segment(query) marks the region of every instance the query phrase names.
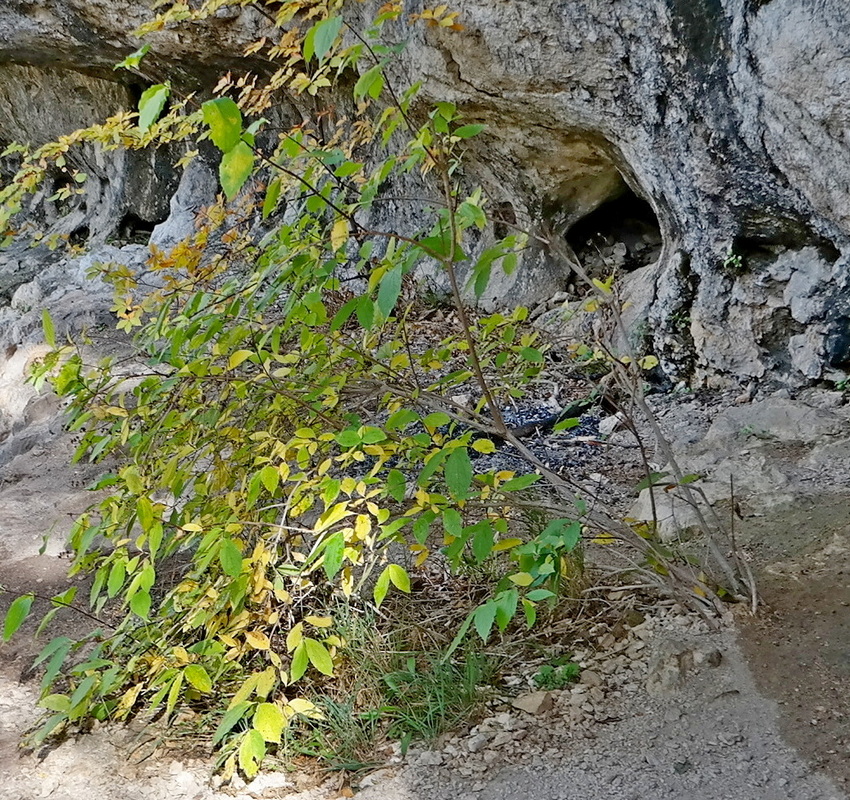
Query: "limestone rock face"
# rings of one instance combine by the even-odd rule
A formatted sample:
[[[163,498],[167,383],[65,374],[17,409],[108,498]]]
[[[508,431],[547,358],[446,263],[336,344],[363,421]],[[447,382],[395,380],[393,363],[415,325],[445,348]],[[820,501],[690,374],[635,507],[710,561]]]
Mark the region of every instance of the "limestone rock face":
[[[539,302],[576,285],[568,265],[552,257],[547,239],[563,236],[582,265],[605,275],[614,269],[636,273],[641,312],[634,321],[670,376],[713,385],[752,379],[794,384],[841,378],[850,366],[849,205],[850,23],[844,0],[802,3],[797,0],[585,0],[567,3],[551,0],[461,0],[462,33],[400,23],[390,34],[410,41],[397,68],[399,81],[423,78],[425,100],[454,100],[471,119],[489,125],[484,135],[471,141],[466,173],[486,187],[497,222],[480,244],[516,225],[537,235],[515,278],[495,280],[483,304]],[[132,0],[0,0],[0,140],[49,138],[131,102],[139,90],[110,67],[139,44],[129,32],[146,17],[144,5]],[[106,235],[125,219],[162,222],[176,184],[167,153],[133,157],[92,153],[80,156],[96,179],[84,209],[63,224]],[[268,22],[256,9],[232,6],[204,25],[152,34],[150,82],[169,76],[191,90],[206,90],[220,71],[262,66],[240,58],[245,43],[265,33]],[[381,3],[372,0],[345,8],[353,23],[370,15]],[[405,13],[422,11],[422,0],[407,0]]]

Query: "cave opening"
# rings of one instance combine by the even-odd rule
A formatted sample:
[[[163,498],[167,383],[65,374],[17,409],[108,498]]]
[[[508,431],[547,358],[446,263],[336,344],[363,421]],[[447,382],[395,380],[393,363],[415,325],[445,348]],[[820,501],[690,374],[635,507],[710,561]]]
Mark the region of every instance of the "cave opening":
[[[156,225],[165,219],[149,221],[141,218],[132,212],[128,212],[122,218],[117,231],[117,237],[122,242],[136,244],[147,244]]]
[[[608,200],[574,224],[567,233],[566,239],[587,271],[595,276],[609,275],[616,271],[632,271],[657,261],[660,256],[663,240],[659,222],[651,205],[627,187],[615,198]]]

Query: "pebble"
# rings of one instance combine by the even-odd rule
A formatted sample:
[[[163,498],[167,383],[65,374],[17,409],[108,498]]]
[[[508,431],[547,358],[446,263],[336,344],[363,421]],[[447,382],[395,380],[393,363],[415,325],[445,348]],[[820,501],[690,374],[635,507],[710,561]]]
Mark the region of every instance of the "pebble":
[[[587,686],[596,687],[601,686],[603,682],[601,676],[596,672],[592,670],[584,670],[581,674],[580,679],[580,683]]]
[[[522,695],[514,699],[512,703],[513,707],[533,715],[539,715],[548,711],[552,708],[554,702],[552,693],[543,691],[538,691]]]

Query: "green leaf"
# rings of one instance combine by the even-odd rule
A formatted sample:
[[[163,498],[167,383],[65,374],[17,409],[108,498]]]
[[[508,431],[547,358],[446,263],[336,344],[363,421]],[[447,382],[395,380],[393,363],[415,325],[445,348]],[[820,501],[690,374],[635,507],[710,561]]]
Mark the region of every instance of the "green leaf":
[[[254,153],[251,147],[242,140],[234,148],[223,155],[219,169],[220,182],[228,201],[234,199],[252,172],[254,164]]]
[[[136,502],[137,514],[138,522],[144,532],[148,531],[153,523],[154,515],[153,505],[150,499],[145,496],[140,496]]]
[[[277,743],[281,743],[281,736],[286,723],[286,718],[281,708],[277,704],[271,703],[262,703],[258,705],[253,718],[253,728],[261,733],[265,742]]]
[[[526,626],[529,630],[535,624],[537,617],[537,611],[535,605],[527,599],[523,598],[522,603],[524,613],[526,620]]]
[[[63,694],[51,694],[38,701],[38,706],[45,709],[64,713],[68,713],[71,709],[70,696]]]
[[[241,111],[235,102],[226,96],[205,102],[202,106],[203,119],[210,129],[210,136],[214,144],[224,153],[231,151],[241,140],[243,122]]]
[[[177,672],[170,685],[166,704],[165,717],[166,721],[176,707],[180,696],[184,680],[184,672]]]
[[[133,596],[130,601],[130,608],[135,614],[143,619],[147,619],[149,614],[152,603],[152,599],[150,593],[146,590],[140,588]]]
[[[388,495],[397,502],[402,503],[406,494],[406,480],[404,475],[400,470],[392,469],[389,473],[386,482],[386,488]]]
[[[515,588],[500,593],[496,599],[496,621],[501,631],[504,631],[516,612],[518,603],[518,592]]]
[[[476,299],[480,299],[489,284],[492,270],[492,263],[486,263],[476,269],[473,275],[474,279],[473,289]]]
[[[107,594],[109,598],[114,597],[119,591],[123,585],[126,577],[125,561],[120,560],[114,562],[110,568],[109,575],[107,582]]]
[[[50,716],[42,726],[38,728],[36,732],[31,736],[31,741],[34,746],[40,746],[57,727],[68,720],[67,713],[61,712]]]
[[[419,418],[419,415],[414,411],[410,409],[400,409],[390,416],[385,424],[385,428],[392,430],[399,431],[404,429]]]
[[[227,538],[222,540],[219,552],[219,559],[225,574],[232,578],[238,577],[241,572],[242,566],[242,552],[232,539]]]
[[[482,520],[474,525],[475,531],[472,542],[472,551],[476,561],[480,564],[489,556],[492,551],[494,543],[494,532],[491,524],[486,520]]]
[[[458,447],[452,451],[446,460],[445,467],[445,474],[447,486],[454,499],[465,499],[471,485],[473,472],[471,462],[466,447]]]
[[[670,478],[670,473],[666,472],[649,472],[651,473],[647,476],[636,485],[635,490],[639,492],[656,485],[669,482],[666,479]]]
[[[489,637],[496,616],[497,604],[493,601],[489,601],[476,609],[473,613],[472,618],[473,624],[476,631],[485,644]]]
[[[321,642],[311,638],[305,638],[303,641],[309,660],[316,669],[323,674],[329,676],[333,676],[333,662],[330,654]]]
[[[51,317],[48,310],[45,308],[42,312],[42,324],[45,340],[49,347],[54,348],[56,347],[55,328]]]
[[[130,465],[121,471],[121,476],[130,492],[135,495],[141,495],[144,491],[144,487],[139,473],[137,469],[134,465]]]
[[[331,536],[327,541],[324,552],[323,569],[329,581],[332,581],[340,569],[343,562],[345,542],[344,534],[340,531]]]
[[[259,731],[255,729],[248,730],[243,738],[239,748],[238,755],[239,767],[244,772],[247,777],[252,778],[257,774],[260,765],[266,754],[266,749],[264,737]]]
[[[399,265],[385,274],[380,283],[376,304],[383,318],[387,319],[394,308],[400,293],[402,282],[402,266]]]
[[[462,533],[462,518],[458,510],[454,508],[447,508],[443,511],[442,520],[446,533],[456,538],[460,537]]]
[[[451,418],[446,414],[442,412],[434,412],[429,414],[422,420],[426,427],[433,429],[447,425],[451,422]]]
[[[386,433],[379,428],[368,426],[362,429],[361,440],[364,444],[374,444],[386,441],[388,437]]]
[[[309,30],[304,39],[303,50],[304,59],[307,63],[314,55],[321,64],[339,34],[343,22],[342,17],[332,17],[316,24]]]
[[[307,651],[303,641],[297,647],[293,653],[290,668],[290,680],[293,682],[299,680],[305,673],[309,663]]]
[[[254,704],[248,701],[241,701],[226,711],[213,736],[212,744],[217,745],[245,715],[246,713]]]
[[[71,696],[69,702],[69,718],[72,719],[78,718],[84,715],[89,697],[95,686],[98,679],[97,675],[89,675],[80,682]]]
[[[40,687],[42,691],[46,690],[53,682],[60,670],[65,659],[69,653],[73,644],[72,640],[68,637],[62,636],[53,640],[46,646],[35,660],[33,666],[36,666],[44,660],[49,658],[45,672]]]
[[[500,485],[499,490],[507,492],[524,490],[540,480],[541,475],[534,473],[516,477],[511,479]]]
[[[171,90],[167,84],[158,84],[148,88],[141,96],[139,103],[139,127],[142,131],[146,131],[156,120],[160,115],[168,98]]]
[[[469,138],[480,134],[487,126],[483,124],[469,124],[457,128],[453,133],[453,135],[463,139]]]
[[[212,681],[208,673],[204,667],[198,664],[190,664],[185,667],[184,672],[185,677],[189,684],[202,693],[207,693],[211,691],[212,687]]]
[[[580,425],[580,419],[575,417],[571,417],[560,421],[553,426],[553,431],[557,432],[571,429]]]
[[[341,329],[352,315],[359,307],[361,297],[356,297],[344,304],[334,316],[331,322],[330,329],[332,333]]]
[[[371,328],[374,321],[375,311],[375,305],[371,298],[367,295],[363,295],[357,301],[356,310],[356,314],[358,321],[363,328],[367,330]]]
[[[113,67],[113,70],[117,70],[122,68],[130,70],[138,68],[143,57],[151,50],[151,44],[145,44]]]
[[[267,219],[274,211],[277,205],[281,192],[282,185],[280,178],[275,178],[268,186],[262,210],[262,216],[263,220]]]
[[[525,360],[534,363],[542,363],[544,359],[542,353],[534,347],[523,347],[520,352],[521,357]]]
[[[575,548],[581,537],[581,524],[573,520],[566,518],[552,520],[538,537],[543,540],[548,538],[557,540],[558,545],[569,551]]]
[[[347,448],[355,447],[361,443],[361,437],[358,431],[353,428],[349,428],[338,433],[335,438],[336,442],[342,447]]]
[[[8,642],[24,622],[30,611],[34,598],[33,594],[28,594],[17,598],[10,606],[5,617],[3,633],[3,641]]]
[[[380,606],[385,598],[389,588],[390,583],[389,568],[387,567],[382,572],[375,584],[373,591],[373,597],[377,606]]]
[[[360,76],[356,83],[353,92],[354,99],[359,99],[363,97],[367,94],[374,99],[378,98],[384,87],[383,64],[377,64]]]
[[[552,591],[540,588],[531,591],[525,596],[529,601],[536,602],[554,597],[556,596]]]
[[[271,465],[267,465],[260,471],[260,475],[263,485],[270,494],[273,494],[277,488],[280,478],[280,473],[278,469]]]
[[[427,459],[424,467],[417,479],[418,485],[425,487],[432,476],[445,460],[450,451],[444,448],[430,455]]]
[[[409,594],[411,590],[410,578],[406,570],[398,564],[390,564],[387,568],[389,578],[393,585],[401,591]]]

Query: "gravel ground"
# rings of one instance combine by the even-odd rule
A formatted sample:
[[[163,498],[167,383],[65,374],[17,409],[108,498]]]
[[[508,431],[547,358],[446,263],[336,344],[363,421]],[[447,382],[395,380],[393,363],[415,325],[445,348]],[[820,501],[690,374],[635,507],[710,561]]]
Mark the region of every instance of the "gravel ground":
[[[776,704],[759,694],[735,637],[735,625],[730,619],[720,632],[709,632],[699,619],[663,606],[602,653],[580,652],[575,656],[585,667],[578,685],[552,692],[521,691],[518,696],[496,701],[490,715],[462,736],[454,736],[434,750],[411,750],[405,759],[391,755],[388,765],[361,780],[358,796],[364,800],[531,798],[538,800],[626,800],[695,798],[701,800],[840,800],[847,796],[782,741]],[[79,800],[94,796],[102,800],[273,798],[304,800],[350,796],[349,787],[333,777],[322,787],[297,790],[310,779],[296,774],[268,773],[246,785],[240,780],[215,790],[208,782],[209,761],[175,756],[157,745],[155,734],[138,725],[127,728],[105,726],[37,754],[18,755],[15,738],[34,718],[35,685],[20,684],[3,674],[0,678],[0,799],[5,800]]]

